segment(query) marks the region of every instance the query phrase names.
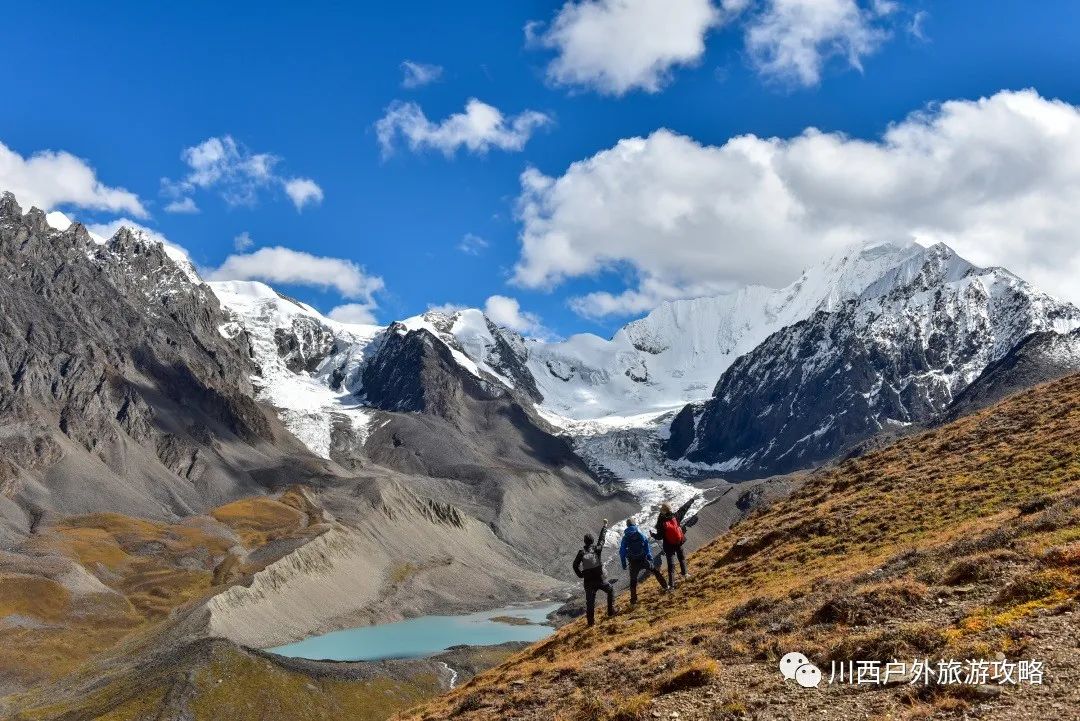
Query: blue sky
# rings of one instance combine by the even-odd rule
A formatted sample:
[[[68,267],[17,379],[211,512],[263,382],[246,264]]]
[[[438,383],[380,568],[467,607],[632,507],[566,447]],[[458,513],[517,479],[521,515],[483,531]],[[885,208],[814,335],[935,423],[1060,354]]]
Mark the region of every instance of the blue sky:
[[[0,163],[0,186],[24,187],[88,224],[135,216],[130,202],[102,200],[101,188],[129,190],[146,214],[135,219],[185,248],[199,267],[259,278],[263,258],[226,260],[276,246],[363,266],[361,291],[346,281],[320,288],[337,266],[314,266],[316,275],[272,284],[327,311],[355,302],[383,323],[446,302],[481,307],[494,295],[519,301],[492,307],[507,323],[538,334],[608,333],[664,299],[725,291],[746,282],[789,283],[802,265],[852,239],[899,236],[948,241],[975,261],[1001,263],[1062,296],[1077,292],[1066,275],[1079,268],[1070,216],[1047,222],[1077,201],[1076,104],[1080,102],[1079,4],[1071,2],[855,2],[851,0],[679,0],[668,13],[686,13],[648,65],[657,25],[631,7],[651,0],[591,0],[585,2],[235,3],[36,3],[23,6],[5,40],[9,88],[0,116],[0,137],[9,161]],[[265,153],[278,159],[258,181],[242,175],[193,182],[183,150],[226,136],[235,140],[239,164]],[[508,122],[501,137],[465,130],[486,150],[473,152],[439,124],[473,98],[499,110]],[[46,150],[68,152],[91,168],[98,190],[66,191],[62,181],[20,167]],[[405,60],[440,67],[439,78],[419,87],[402,87]],[[758,162],[780,168],[778,196],[745,190],[760,181]],[[310,179],[322,192],[298,208],[284,187],[292,179]],[[389,154],[380,143],[376,126],[392,107],[400,108]],[[929,201],[914,191],[939,174],[951,175]],[[635,136],[649,141],[617,158],[603,152]],[[824,132],[832,145],[795,141],[811,126]],[[746,133],[761,139],[744,155],[728,140]],[[891,123],[912,132],[892,143],[881,140]],[[187,198],[200,212],[166,212],[167,205]],[[524,192],[521,177],[529,167],[541,186]],[[1041,158],[1055,159],[1053,173],[1041,172]],[[233,240],[244,232],[253,243],[239,249]],[[1029,97],[1000,95],[1030,88]],[[1010,207],[1004,231],[997,216]],[[774,213],[791,214],[773,228]]]

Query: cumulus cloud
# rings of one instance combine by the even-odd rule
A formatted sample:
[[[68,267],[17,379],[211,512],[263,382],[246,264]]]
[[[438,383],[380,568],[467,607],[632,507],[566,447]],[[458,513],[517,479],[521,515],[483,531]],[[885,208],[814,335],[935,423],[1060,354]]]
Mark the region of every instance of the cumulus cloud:
[[[852,67],[861,70],[863,58],[875,52],[888,36],[888,31],[879,25],[880,20],[896,11],[896,3],[883,0],[875,0],[867,7],[862,7],[854,0],[768,0],[766,6],[747,26],[745,39],[750,58],[761,73],[772,78],[805,86],[818,85],[823,67],[830,58],[841,57]]]
[[[530,43],[554,50],[557,54],[547,67],[547,78],[555,84],[584,87],[603,93],[619,96],[633,90],[656,92],[666,85],[674,68],[697,63],[705,52],[705,36],[709,31],[746,7],[748,0],[728,0],[719,6],[711,0],[583,0],[565,3],[547,28],[534,23],[525,27]]]
[[[251,253],[229,255],[219,268],[207,271],[206,277],[211,280],[259,280],[267,282],[309,286],[335,290],[346,298],[362,300],[365,305],[375,308],[374,295],[385,287],[381,277],[369,275],[363,268],[350,260],[316,255],[283,247],[277,246],[261,248]]]
[[[441,79],[444,69],[441,65],[427,64],[406,60],[401,63],[401,68],[403,73],[402,86],[407,89],[411,89],[424,86],[436,82]]]
[[[496,324],[523,333],[535,333],[544,331],[539,317],[535,314],[523,311],[518,300],[514,298],[501,295],[492,295],[485,302],[484,311],[485,315]]]
[[[472,233],[466,233],[457,246],[459,251],[469,255],[478,255],[484,251],[489,245],[488,241],[482,237]]]
[[[284,189],[286,193],[290,198],[298,211],[302,210],[305,204],[312,203],[317,204],[322,202],[324,195],[322,189],[312,180],[308,178],[292,178],[284,181]]]
[[[249,249],[254,245],[254,241],[248,231],[244,231],[234,237],[233,245],[236,251],[241,252]]]
[[[24,157],[0,142],[0,189],[12,192],[24,207],[35,206],[47,211],[63,205],[71,205],[88,209],[127,213],[143,219],[149,215],[137,195],[122,188],[107,186],[98,179],[95,170],[84,160],[64,151],[46,150]]]
[[[168,203],[165,207],[165,211],[170,213],[187,214],[199,213],[199,209],[193,199],[189,197],[182,197]]]
[[[492,149],[520,151],[537,129],[550,123],[551,119],[543,113],[527,110],[515,116],[505,116],[500,110],[473,97],[467,102],[464,112],[453,114],[438,123],[430,121],[417,103],[395,102],[389,106],[385,114],[376,124],[376,134],[384,155],[392,154],[397,138],[403,138],[413,152],[429,149],[438,150],[450,158],[462,147],[472,153],[483,154]]]
[[[327,315],[332,319],[344,323],[371,325],[377,322],[374,313],[376,306],[373,302],[368,303],[352,303],[344,304],[334,307]]]
[[[575,309],[589,315],[638,313],[664,299],[722,292],[749,283],[778,287],[794,280],[802,267],[852,242],[912,238],[921,243],[945,242],[980,265],[1003,265],[1050,292],[1080,302],[1080,107],[1023,90],[975,100],[953,100],[915,113],[888,128],[880,139],[864,140],[810,128],[792,138],[734,137],[718,147],[661,129],[646,138],[630,138],[571,166],[557,179],[531,169],[524,172],[518,206],[522,247],[512,280],[525,287],[552,287],[570,278],[626,269],[636,280],[621,292],[594,294],[573,300]]]
[[[260,191],[276,187],[286,193],[299,211],[308,202],[321,202],[323,195],[321,188],[311,179],[284,176],[275,171],[282,159],[272,153],[254,153],[229,135],[213,137],[182,151],[181,158],[188,167],[187,175],[178,180],[162,178],[162,192],[173,200],[168,207],[196,207],[189,194],[199,190],[216,190],[229,205],[252,207],[257,203]]]

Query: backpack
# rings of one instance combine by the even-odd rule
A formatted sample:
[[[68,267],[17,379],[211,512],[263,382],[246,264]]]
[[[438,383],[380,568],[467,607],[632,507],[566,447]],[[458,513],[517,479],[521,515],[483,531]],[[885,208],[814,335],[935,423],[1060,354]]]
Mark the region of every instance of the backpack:
[[[682,544],[685,540],[685,535],[676,518],[673,516],[664,521],[662,528],[664,543],[670,546],[677,546]]]
[[[585,553],[582,559],[581,568],[582,574],[588,576],[590,572],[603,574],[603,566],[599,554],[590,551]]]
[[[635,533],[628,537],[627,554],[628,558],[635,561],[640,561],[645,560],[648,556],[648,542],[644,535],[638,529]]]

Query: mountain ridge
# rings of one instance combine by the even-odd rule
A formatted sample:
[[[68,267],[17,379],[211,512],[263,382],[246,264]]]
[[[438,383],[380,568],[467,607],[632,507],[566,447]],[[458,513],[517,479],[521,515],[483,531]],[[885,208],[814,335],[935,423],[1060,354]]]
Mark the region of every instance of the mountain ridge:
[[[859,295],[831,312],[819,311],[808,319],[779,330],[751,352],[738,359],[719,380],[711,398],[694,411],[692,431],[685,413],[669,443],[669,456],[745,475],[781,473],[823,462],[883,429],[930,421],[944,414],[955,398],[991,364],[1004,356],[1034,332],[1068,333],[1080,326],[1080,309],[1039,292],[1005,269],[975,267],[943,245],[934,245],[900,265]]]

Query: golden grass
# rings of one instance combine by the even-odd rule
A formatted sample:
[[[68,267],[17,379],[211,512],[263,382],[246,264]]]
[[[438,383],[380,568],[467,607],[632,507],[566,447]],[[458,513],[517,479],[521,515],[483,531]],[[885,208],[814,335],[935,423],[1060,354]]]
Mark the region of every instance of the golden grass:
[[[9,669],[24,684],[48,682],[68,673],[87,659],[111,647],[136,628],[157,622],[182,605],[213,594],[225,582],[236,582],[243,573],[214,573],[235,541],[232,531],[251,547],[293,534],[309,534],[309,520],[320,513],[298,488],[284,493],[284,501],[261,497],[233,502],[212,511],[210,515],[225,526],[216,531],[206,524],[171,523],[135,518],[116,513],[98,513],[64,518],[41,529],[15,550],[28,554],[58,555],[77,562],[117,594],[95,594],[77,600],[59,583],[43,575],[7,572],[0,568],[0,618],[18,614],[50,625],[46,629],[0,628],[0,668]]]
[[[267,497],[253,497],[239,500],[225,505],[211,511],[213,518],[233,529],[246,545],[255,547],[284,536],[307,523],[308,515],[296,507]]]
[[[58,582],[44,577],[18,573],[0,573],[0,618],[15,615],[25,616],[49,622],[63,618],[70,608],[71,593]]]
[[[631,666],[620,676],[617,657],[650,658],[671,639],[694,639],[701,650],[722,658],[775,659],[788,647],[827,658],[900,658],[933,653],[975,643],[996,649],[1009,646],[1007,628],[1077,593],[1076,540],[1078,493],[1080,489],[1080,376],[1073,376],[1013,397],[998,406],[815,474],[789,497],[758,511],[691,557],[694,579],[680,589],[677,600],[663,599],[647,585],[638,608],[590,631],[577,621],[457,691],[402,716],[408,719],[447,719],[464,696],[472,697],[474,706],[454,718],[483,719],[518,717],[517,710],[502,701],[500,688],[526,677],[544,699],[543,711],[551,718],[574,711],[566,689],[577,668],[603,669],[620,680],[616,691],[597,686],[588,702],[599,709],[611,708],[615,694],[656,693],[645,673]],[[929,586],[943,582],[982,583],[999,590],[995,606],[952,628],[934,620],[926,598]],[[891,620],[872,612],[878,606],[893,608]],[[843,629],[849,624],[866,624],[855,635]]]

